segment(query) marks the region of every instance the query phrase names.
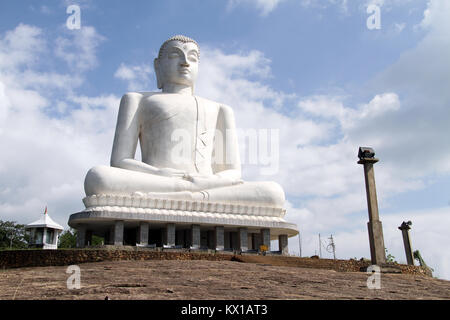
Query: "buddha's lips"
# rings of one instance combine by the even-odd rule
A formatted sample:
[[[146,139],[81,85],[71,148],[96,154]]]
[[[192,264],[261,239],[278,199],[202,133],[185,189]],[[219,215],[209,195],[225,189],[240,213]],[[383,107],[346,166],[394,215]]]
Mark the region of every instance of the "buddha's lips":
[[[187,68],[183,68],[179,69],[180,74],[181,73],[185,73],[184,74],[190,73],[190,70]]]

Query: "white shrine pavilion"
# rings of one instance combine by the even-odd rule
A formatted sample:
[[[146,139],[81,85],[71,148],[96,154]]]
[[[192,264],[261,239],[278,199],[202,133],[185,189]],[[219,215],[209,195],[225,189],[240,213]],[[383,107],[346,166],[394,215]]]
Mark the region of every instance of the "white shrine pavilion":
[[[58,243],[59,234],[63,231],[63,227],[51,219],[47,212],[47,206],[42,218],[25,226],[25,229],[30,231],[30,236],[29,247],[35,247],[45,249],[57,249]]]

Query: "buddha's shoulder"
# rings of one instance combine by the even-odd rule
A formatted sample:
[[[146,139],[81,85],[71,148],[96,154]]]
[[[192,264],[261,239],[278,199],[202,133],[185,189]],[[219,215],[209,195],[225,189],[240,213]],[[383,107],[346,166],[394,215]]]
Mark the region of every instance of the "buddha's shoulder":
[[[122,99],[131,100],[138,102],[138,104],[143,104],[147,106],[165,105],[168,103],[172,103],[177,100],[181,98],[179,95],[175,95],[158,92],[129,92],[123,95]],[[217,110],[221,110],[232,112],[232,108],[226,104],[211,100],[203,97],[195,96],[199,103],[201,103],[209,108],[216,108]]]
[[[196,96],[196,97],[198,100],[206,105],[211,106],[215,106],[218,110],[222,109],[223,110],[232,111],[232,109],[230,106],[220,102],[215,101],[205,98]]]
[[[149,98],[156,95],[161,94],[158,92],[128,92],[123,95],[122,99],[134,99],[141,100],[144,98]]]

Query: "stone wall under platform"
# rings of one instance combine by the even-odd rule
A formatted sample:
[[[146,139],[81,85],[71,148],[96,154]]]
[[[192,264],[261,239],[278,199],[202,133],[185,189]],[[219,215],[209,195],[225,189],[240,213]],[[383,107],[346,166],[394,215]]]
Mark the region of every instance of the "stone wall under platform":
[[[325,259],[303,258],[293,256],[248,254],[236,254],[232,252],[216,252],[212,250],[200,252],[182,249],[178,250],[174,249],[164,249],[158,248],[154,249],[130,247],[123,247],[106,246],[101,248],[44,250],[10,250],[0,251],[0,269],[31,267],[58,266],[107,261],[134,260],[198,260],[221,261],[235,261],[245,263],[256,263],[290,267],[325,269],[333,270],[341,272],[356,272],[364,270],[370,263],[366,261],[356,260],[341,260]],[[425,275],[430,276],[426,269],[418,266],[396,264],[403,274]]]

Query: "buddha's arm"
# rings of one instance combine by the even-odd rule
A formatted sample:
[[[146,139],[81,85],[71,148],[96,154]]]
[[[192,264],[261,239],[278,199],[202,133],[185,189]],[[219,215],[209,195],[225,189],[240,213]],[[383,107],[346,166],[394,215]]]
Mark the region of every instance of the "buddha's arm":
[[[220,107],[217,124],[217,130],[220,134],[216,136],[215,146],[214,150],[215,150],[213,165],[213,171],[216,176],[223,178],[227,178],[235,181],[241,179],[241,167],[240,160],[234,113],[230,107],[222,104]]]
[[[131,170],[149,173],[155,173],[158,169],[134,159],[139,135],[139,105],[142,98],[142,94],[133,92],[125,94],[122,98],[120,104],[112,152],[111,159],[111,166]]]

